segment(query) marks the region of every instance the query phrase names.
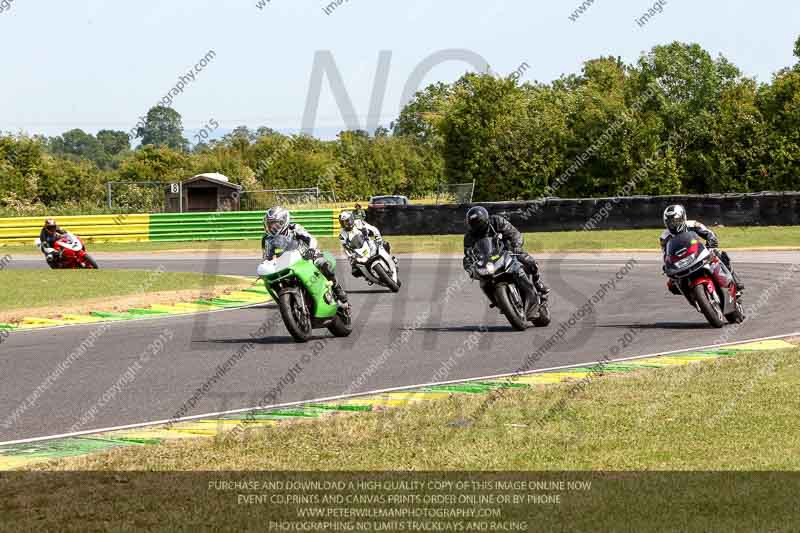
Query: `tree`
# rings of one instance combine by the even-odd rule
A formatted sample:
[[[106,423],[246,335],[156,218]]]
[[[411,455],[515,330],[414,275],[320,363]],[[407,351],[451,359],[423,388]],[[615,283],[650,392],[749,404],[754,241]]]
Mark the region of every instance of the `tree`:
[[[13,193],[20,198],[24,200],[32,201],[37,199],[39,190],[39,172],[44,156],[44,147],[42,141],[21,135],[19,136],[0,136],[0,177],[0,195],[4,196],[9,193]]]
[[[50,139],[50,151],[54,154],[64,156],[70,156],[75,160],[87,159],[92,161],[101,166],[107,161],[108,157],[102,144],[92,135],[87,133],[80,129],[72,129],[57,137]]]
[[[780,190],[797,190],[800,171],[800,70],[785,69],[777,74],[770,85],[763,86],[759,92],[757,104],[767,124],[766,135],[768,142],[768,157],[764,164],[764,178],[763,189]]]
[[[522,141],[522,132],[515,125],[521,115],[526,115],[524,93],[513,79],[497,79],[490,75],[466,74],[454,85],[438,129],[444,140],[445,175],[449,183],[476,181],[475,196],[477,200],[489,200],[497,198],[514,198],[520,194],[519,182],[528,171],[523,148],[508,152]]]
[[[635,70],[635,91],[642,95],[649,87],[658,87],[657,97],[649,99],[644,107],[644,113],[654,117],[663,125],[659,137],[659,146],[671,145],[670,156],[676,158],[675,163],[684,192],[700,193],[711,192],[720,181],[719,168],[714,162],[720,160],[720,154],[712,155],[713,149],[726,149],[714,141],[714,127],[720,115],[725,94],[735,94],[737,87],[746,82],[738,68],[721,56],[715,59],[699,45],[674,42],[668,45],[654,47],[651,52],[640,59]]]
[[[103,147],[106,154],[112,157],[130,149],[130,137],[128,133],[122,131],[102,130],[97,133],[97,139]]]
[[[115,177],[119,181],[140,181],[165,182],[175,182],[183,180],[192,175],[192,166],[190,157],[184,152],[164,146],[144,145],[121,161],[119,168]]]
[[[264,126],[260,126],[256,131],[256,139],[263,137],[276,135],[280,133],[279,132],[271,128]]]
[[[438,133],[436,126],[439,120],[443,117],[445,106],[452,93],[452,86],[444,83],[440,82],[429,86],[414,95],[412,99],[401,111],[397,120],[390,125],[395,136],[414,138],[418,141],[431,147],[441,148],[442,140]]]
[[[165,146],[174,150],[178,150],[182,152],[186,152],[188,148],[188,141],[183,135],[182,117],[178,112],[171,108],[162,106],[155,106],[148,111],[144,126],[138,128],[136,134],[137,138],[141,138],[141,145],[146,146],[150,145],[155,146]]]

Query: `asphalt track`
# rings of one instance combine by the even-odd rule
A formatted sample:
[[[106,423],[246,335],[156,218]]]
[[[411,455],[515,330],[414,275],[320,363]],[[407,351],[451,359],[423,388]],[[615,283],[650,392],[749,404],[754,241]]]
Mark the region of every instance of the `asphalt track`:
[[[460,258],[401,257],[401,274],[406,283],[398,295],[372,288],[340,271],[354,307],[356,332],[348,339],[332,339],[324,329],[317,332],[323,346],[283,389],[274,403],[285,403],[373,390],[513,372],[589,299],[608,288],[591,313],[577,320],[556,345],[537,359],[530,369],[599,361],[605,354],[622,357],[800,332],[800,295],[795,286],[799,273],[778,287],[780,279],[800,257],[798,252],[744,253],[731,254],[748,285],[745,306],[752,305],[770,287],[774,295],[733,334],[711,328],[682,298],[667,294],[656,254],[577,254],[540,257],[546,280],[553,290],[553,324],[548,328],[516,332],[487,304],[477,284],[461,281]],[[102,404],[89,424],[81,427],[81,431],[170,419],[216,370],[250,342],[255,344],[199,401],[185,416],[253,407],[274,387],[311,352],[313,344],[295,345],[280,321],[264,335],[251,338],[278,310],[271,305],[199,315],[112,324],[84,355],[67,366],[56,380],[46,381],[97,326],[90,325],[11,334],[0,346],[0,442],[64,434],[91,408]],[[97,254],[102,267],[148,269],[253,275],[258,258],[205,253],[149,255]],[[132,380],[102,402],[103,394],[118,381],[157,336],[168,328],[174,336],[165,349],[142,367]],[[44,268],[42,259],[15,258],[9,268]],[[639,261],[612,288],[609,284],[631,256]],[[22,405],[27,407],[8,425],[9,416]],[[628,332],[632,342],[620,341]],[[34,401],[28,401],[39,387]]]

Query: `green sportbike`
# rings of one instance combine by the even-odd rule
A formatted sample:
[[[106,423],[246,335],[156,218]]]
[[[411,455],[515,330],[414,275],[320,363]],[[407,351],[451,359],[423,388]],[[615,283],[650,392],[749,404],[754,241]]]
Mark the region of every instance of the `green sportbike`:
[[[308,342],[314,329],[327,328],[335,337],[348,337],[352,332],[352,320],[350,308],[337,302],[332,291],[332,284],[322,273],[308,256],[308,251],[295,240],[284,237],[277,237],[272,244],[273,259],[264,261],[258,268],[257,273],[264,282],[266,288],[279,307],[282,318],[292,337],[298,342]],[[331,264],[335,266],[335,259],[331,254],[323,252]]]

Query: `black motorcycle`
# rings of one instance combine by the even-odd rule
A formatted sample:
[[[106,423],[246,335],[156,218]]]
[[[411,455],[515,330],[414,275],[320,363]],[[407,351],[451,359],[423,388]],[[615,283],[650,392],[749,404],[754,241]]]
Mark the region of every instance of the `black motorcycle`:
[[[534,301],[530,302],[526,301],[525,292],[518,287],[516,280],[519,275],[530,277],[517,257],[503,246],[502,241],[494,237],[486,237],[479,240],[467,254],[472,263],[470,270],[472,277],[480,281],[482,289],[492,303],[492,307],[497,307],[506,317],[514,329],[520,331],[527,329],[528,316],[533,317],[529,320],[537,327],[544,327],[550,325],[551,317],[547,299],[542,297],[534,288],[533,293]]]

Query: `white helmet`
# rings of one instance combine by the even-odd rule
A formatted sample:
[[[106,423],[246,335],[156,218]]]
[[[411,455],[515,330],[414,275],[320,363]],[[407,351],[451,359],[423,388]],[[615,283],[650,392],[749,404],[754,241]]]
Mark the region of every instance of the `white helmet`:
[[[288,210],[280,206],[276,206],[269,209],[264,216],[264,228],[267,233],[273,236],[285,233],[289,226],[290,222],[290,214]]]
[[[351,211],[343,211],[339,217],[340,226],[347,231],[351,231],[355,224],[355,219]]]
[[[685,208],[681,205],[671,205],[664,211],[663,218],[665,227],[673,234],[677,234],[686,230],[687,218],[687,214]]]

